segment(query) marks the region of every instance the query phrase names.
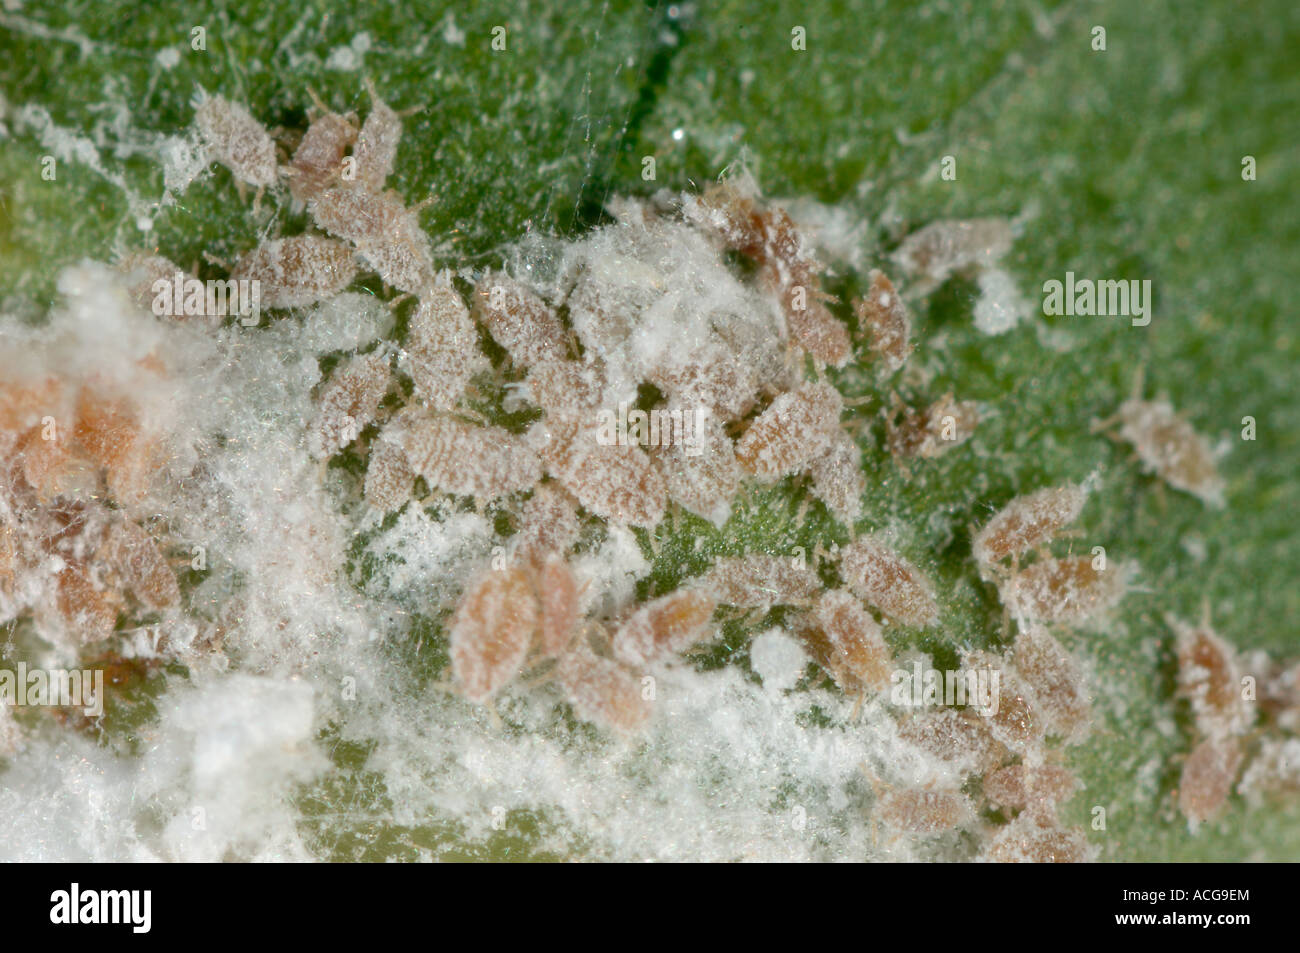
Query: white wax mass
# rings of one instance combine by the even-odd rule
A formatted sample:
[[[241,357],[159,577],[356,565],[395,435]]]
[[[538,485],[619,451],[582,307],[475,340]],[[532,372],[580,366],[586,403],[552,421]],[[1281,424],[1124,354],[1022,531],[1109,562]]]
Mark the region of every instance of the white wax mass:
[[[775,628],[756,636],[750,646],[750,661],[753,668],[763,681],[765,687],[773,691],[781,691],[793,688],[803,673],[808,662],[808,657],[801,646],[781,629]]]

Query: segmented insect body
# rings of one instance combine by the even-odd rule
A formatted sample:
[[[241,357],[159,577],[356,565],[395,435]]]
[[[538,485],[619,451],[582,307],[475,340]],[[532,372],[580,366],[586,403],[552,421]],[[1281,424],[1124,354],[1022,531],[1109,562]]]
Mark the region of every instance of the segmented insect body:
[[[907,307],[889,279],[878,268],[869,274],[870,285],[866,296],[852,302],[861,329],[869,335],[870,348],[880,361],[884,375],[892,375],[902,368],[913,349],[911,338],[911,320]]]
[[[972,545],[973,552],[983,574],[988,575],[998,562],[1009,557],[1017,559],[1029,551],[1050,541],[1062,530],[1078,518],[1086,501],[1087,493],[1082,487],[1070,483],[1062,486],[1047,488],[1014,498],[987,522],[974,538]]]
[[[999,681],[996,710],[984,717],[994,738],[1014,752],[1024,754],[1041,746],[1045,733],[1043,720],[1037,709],[1037,702],[1032,690],[1000,656],[981,650],[964,653],[963,664],[967,670],[998,672]]]
[[[1254,718],[1253,706],[1243,698],[1240,671],[1234,650],[1209,627],[1208,612],[1199,625],[1192,626],[1170,616],[1167,621],[1176,634],[1179,694],[1189,700],[1198,733],[1206,737],[1223,738],[1241,734],[1249,728]]]
[[[567,358],[568,343],[565,330],[553,310],[538,296],[517,282],[500,273],[486,275],[478,284],[474,294],[474,313],[487,329],[495,341],[505,349],[517,367],[526,367]]]
[[[938,834],[962,826],[971,819],[972,812],[969,800],[961,792],[912,788],[891,788],[880,793],[872,816],[891,830],[921,835]]]
[[[98,585],[85,565],[70,561],[57,575],[57,603],[59,611],[72,633],[85,645],[109,638],[113,633],[117,617],[123,606],[122,598],[115,592]]]
[[[740,557],[726,557],[718,559],[703,581],[716,595],[719,603],[746,608],[767,609],[779,604],[798,604],[808,602],[821,588],[820,581],[811,569],[798,566],[789,557],[760,554],[753,554]]]
[[[688,354],[672,353],[669,358],[648,371],[647,378],[664,392],[674,404],[688,408],[700,406],[708,407],[715,418],[730,419],[740,417],[752,407],[757,397],[758,387],[752,370],[717,335],[711,335],[709,342]]]
[[[151,609],[160,610],[179,604],[181,596],[176,577],[154,540],[141,528],[132,522],[123,520],[111,524],[98,554],[104,558],[120,577],[123,583],[141,604]]]
[[[237,262],[230,274],[232,281],[255,280],[259,282],[260,305],[269,308],[295,308],[313,305],[342,291],[354,280],[357,270],[354,254],[346,244],[318,235],[300,235],[264,242]]]
[[[404,450],[412,469],[432,486],[445,493],[470,496],[480,501],[490,501],[515,492],[529,489],[541,479],[540,463],[533,451],[517,436],[499,427],[476,426],[441,417],[414,417],[404,420],[395,436]]]
[[[831,590],[820,596],[815,605],[814,616],[831,649],[830,662],[832,673],[842,688],[848,689],[859,685],[873,691],[884,691],[891,685],[892,654],[881,633],[880,627],[854,596],[844,590]]]
[[[336,114],[321,106],[321,114],[312,119],[290,162],[288,180],[291,194],[296,200],[307,203],[341,179],[346,153],[356,140],[358,131],[355,124],[355,117]]]
[[[203,97],[196,109],[196,119],[199,130],[210,157],[228,168],[235,177],[245,183],[261,188],[275,184],[277,167],[274,141],[266,130],[244,106],[217,95]]]
[[[593,426],[572,418],[555,417],[538,422],[532,433],[532,441],[538,446],[547,471],[595,515],[627,525],[650,527],[662,520],[666,506],[667,494],[664,476],[639,446],[602,444]]]
[[[865,601],[900,623],[912,626],[929,626],[938,622],[939,610],[932,584],[919,569],[875,537],[863,537],[849,544],[841,552],[840,569],[847,585]]]
[[[131,504],[140,502],[148,490],[156,467],[158,449],[154,441],[142,431],[137,416],[127,403],[88,385],[82,387],[77,396],[72,434],[74,442],[83,456],[104,470],[109,490],[120,503]]]
[[[642,666],[666,656],[684,651],[698,642],[708,634],[710,620],[718,602],[705,587],[678,591],[651,601],[638,609],[616,631],[613,640],[613,653],[618,660],[632,666]]]
[[[1131,398],[1122,404],[1117,415],[1120,422],[1119,435],[1131,444],[1147,470],[1156,474],[1175,488],[1190,493],[1214,508],[1223,508],[1225,484],[1218,471],[1217,455],[1208,442],[1165,401],[1150,402]]]
[[[576,632],[580,616],[578,582],[564,558],[556,552],[536,562],[532,571],[533,582],[537,596],[539,612],[537,636],[537,647],[541,656],[545,658],[558,657],[568,648]]]
[[[142,309],[151,312],[158,293],[154,290],[155,283],[162,280],[172,283],[180,273],[182,282],[193,277],[166,257],[145,252],[135,252],[123,256],[115,265],[116,269],[128,279],[127,291],[131,300]],[[187,317],[182,308],[178,314],[174,308],[169,310],[168,317],[183,320]]]
[[[464,302],[453,286],[448,272],[443,272],[421,298],[410,318],[405,348],[402,355],[403,366],[412,377],[416,398],[434,410],[449,411],[456,407],[474,375],[489,369],[490,365],[479,347],[477,333]]]
[[[894,259],[906,273],[926,280],[921,289],[939,284],[955,273],[992,266],[1011,249],[1013,236],[1011,222],[1000,217],[967,220],[943,220],[934,222],[907,236],[895,253]]]
[[[731,503],[739,489],[744,474],[736,458],[734,446],[718,421],[708,418],[694,450],[683,443],[674,443],[658,451],[654,457],[664,475],[668,499],[721,528],[731,515]]]
[[[1189,822],[1189,827],[1194,830],[1196,826],[1217,816],[1222,809],[1230,793],[1242,761],[1241,743],[1236,737],[1228,738],[1206,738],[1197,744],[1184,762],[1179,788],[1178,801],[1180,809]]]
[[[319,194],[308,206],[319,227],[354,244],[358,252],[375,272],[389,285],[401,291],[422,296],[434,282],[434,266],[428,238],[419,225],[416,215],[392,192],[373,193],[357,188],[330,188]]]
[[[824,502],[832,514],[848,526],[852,526],[862,512],[861,498],[866,488],[866,481],[861,462],[861,452],[852,438],[846,431],[837,428],[832,434],[830,446],[824,454],[813,459],[807,469],[812,478],[815,495]]]
[[[597,361],[547,360],[534,365],[529,370],[526,380],[526,390],[532,401],[552,415],[569,417],[590,416],[590,412],[597,406],[606,384],[602,366]]]
[[[381,192],[393,170],[402,133],[402,124],[399,114],[378,97],[372,81],[367,77],[366,86],[371,99],[372,107],[357,137],[353,157],[355,161],[354,182],[358,187],[371,192]]]
[[[981,859],[999,863],[1081,863],[1091,861],[1093,852],[1088,845],[1086,835],[1079,829],[1067,829],[1054,822],[1043,823],[1026,811],[998,830],[982,853]]]
[[[973,402],[955,400],[952,393],[948,393],[924,410],[919,412],[897,401],[886,419],[887,445],[892,456],[897,460],[915,458],[932,459],[964,443],[973,435],[979,420],[978,406]]]
[[[1008,749],[992,735],[988,721],[968,710],[946,708],[935,711],[920,713],[900,721],[898,728],[899,735],[917,747],[963,771],[982,774],[995,769],[1010,757]]]
[[[842,399],[834,387],[826,383],[812,382],[780,395],[751,424],[736,444],[736,457],[746,471],[763,479],[774,480],[803,469],[815,458],[827,452],[830,447],[842,407]]]
[[[452,617],[449,634],[452,671],[465,696],[475,702],[486,702],[520,671],[528,655],[537,629],[539,608],[529,573],[521,568],[483,571],[465,590]]]
[[[1072,772],[1061,766],[1049,764],[1033,765],[1022,763],[1003,767],[987,775],[983,781],[983,793],[992,804],[1028,813],[1039,820],[1050,822],[1055,820],[1057,805],[1069,799],[1078,787],[1078,782]]]
[[[330,456],[351,444],[374,418],[380,402],[390,386],[389,360],[386,353],[376,352],[354,357],[337,368],[321,391],[317,411],[308,432],[308,449],[318,459]]]
[[[403,506],[411,497],[415,475],[407,459],[406,452],[397,441],[381,437],[371,445],[363,491],[366,502],[384,512],[390,512]]]
[[[1094,557],[1076,556],[1057,559],[1045,559],[1035,563],[1011,577],[1002,587],[1003,602],[1016,618],[1026,621],[1077,623],[1094,619],[1117,605],[1125,593],[1130,570],[1128,566],[1116,565],[1101,569]]]
[[[622,735],[634,735],[642,729],[650,714],[650,705],[643,697],[637,680],[618,663],[598,656],[580,642],[561,658],[556,670],[556,678],[564,690],[577,715],[582,719],[603,725]]]
[[[1015,668],[1033,691],[1046,734],[1063,737],[1069,743],[1080,743],[1088,735],[1091,707],[1085,678],[1078,664],[1059,642],[1041,626],[1030,626],[1017,633],[1013,653]]]
[[[520,507],[518,530],[511,539],[511,552],[513,557],[524,562],[536,561],[551,553],[564,553],[578,540],[580,528],[578,514],[570,498],[551,484],[538,484],[531,496]]]
[[[847,363],[852,354],[848,328],[830,312],[825,302],[835,300],[820,290],[820,278],[806,266],[785,270],[772,269],[772,273],[780,276],[772,282],[778,286],[786,320],[786,327],[792,341],[820,362],[835,367],[840,367]]]

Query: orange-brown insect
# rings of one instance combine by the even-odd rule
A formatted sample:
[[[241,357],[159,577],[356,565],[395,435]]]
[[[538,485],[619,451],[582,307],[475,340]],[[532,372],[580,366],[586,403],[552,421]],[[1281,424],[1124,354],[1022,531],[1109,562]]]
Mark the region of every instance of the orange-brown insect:
[[[348,446],[374,418],[380,402],[390,386],[389,358],[385,352],[355,356],[344,364],[339,365],[321,391],[317,411],[308,431],[308,448],[314,457],[325,458]]]
[[[832,590],[818,597],[813,614],[829,646],[831,671],[840,687],[846,689],[861,686],[873,691],[884,691],[891,685],[892,654],[881,633],[880,626],[851,594],[842,590]]]
[[[526,391],[531,400],[549,413],[559,416],[578,417],[595,408],[600,400],[605,384],[604,369],[598,361],[546,360],[533,365],[529,370],[526,380]]]
[[[718,421],[710,418],[705,421],[702,434],[695,435],[698,441],[695,452],[680,441],[663,448],[654,456],[664,476],[669,499],[721,528],[730,517],[732,501],[738,492],[744,474],[736,458],[734,445]]]
[[[810,568],[801,568],[789,557],[760,554],[753,554],[740,557],[725,557],[717,560],[702,582],[716,593],[719,603],[741,607],[766,610],[775,605],[806,603],[821,589],[820,581]]]
[[[397,441],[381,437],[371,445],[363,492],[366,502],[384,512],[390,512],[403,506],[411,497],[415,475],[407,459],[406,452]]]
[[[1041,714],[1037,710],[1037,701],[1032,690],[1002,658],[981,649],[964,653],[963,664],[967,669],[995,671],[999,673],[999,681],[996,711],[984,716],[994,738],[1011,750],[1021,754],[1038,749],[1044,740],[1045,728]]]
[[[1206,738],[1196,745],[1184,763],[1179,787],[1178,800],[1180,809],[1189,822],[1189,827],[1194,831],[1199,824],[1212,819],[1220,812],[1230,793],[1242,761],[1241,741],[1234,738]]]
[[[511,539],[511,557],[527,562],[538,560],[550,553],[563,553],[578,540],[580,528],[578,515],[572,500],[552,484],[543,483],[536,486],[532,496],[520,506],[518,530]]]
[[[889,788],[879,793],[872,816],[890,830],[921,835],[931,835],[945,832],[964,825],[972,819],[971,802],[958,791],[911,788]]]
[[[624,736],[633,735],[642,729],[650,714],[650,706],[643,696],[637,681],[630,673],[616,662],[598,656],[579,640],[578,644],[562,657],[556,669],[556,678],[564,690],[577,715],[583,719],[601,724]]]
[[[150,609],[164,609],[179,604],[181,596],[175,575],[156,543],[142,528],[126,519],[111,525],[97,554],[106,560],[137,600]]]
[[[938,622],[939,610],[932,584],[919,569],[875,537],[863,537],[847,545],[841,552],[840,569],[847,585],[865,601],[900,623],[912,626],[929,626]]]
[[[1079,665],[1056,639],[1042,627],[1030,626],[1017,633],[1013,651],[1015,668],[1033,691],[1046,734],[1063,737],[1069,743],[1080,743],[1088,732],[1091,708],[1088,688]]]
[[[810,382],[793,391],[780,394],[766,410],[755,419],[736,444],[736,457],[745,470],[763,479],[774,480],[803,469],[814,459],[829,449],[843,403],[838,391],[828,383]]]
[[[667,494],[664,476],[639,446],[602,444],[594,427],[572,418],[549,417],[533,427],[532,440],[538,446],[547,471],[587,509],[598,516],[627,525],[650,527],[662,520],[666,506]]]
[[[398,146],[402,135],[401,115],[419,111],[420,107],[401,113],[395,111],[377,95],[373,82],[368,77],[365,82],[372,104],[371,110],[361,128],[356,140],[354,152],[355,168],[354,181],[357,186],[371,192],[381,192],[394,168]]]
[[[814,493],[840,521],[851,527],[861,514],[862,509],[861,498],[866,488],[866,480],[862,468],[860,449],[848,433],[838,428],[832,433],[830,446],[825,453],[813,459],[807,468],[813,482]]]
[[[706,588],[681,590],[654,600],[637,609],[616,631],[613,640],[613,653],[618,660],[633,666],[642,666],[670,654],[681,652],[693,646],[708,633],[708,625],[718,601]]]
[[[917,411],[901,403],[895,394],[895,403],[886,419],[887,445],[892,456],[899,461],[915,458],[932,459],[966,442],[973,435],[979,420],[978,406],[972,401],[956,401],[950,391],[923,411]]]
[[[1207,604],[1200,623],[1194,627],[1169,615],[1167,622],[1176,634],[1179,694],[1189,700],[1198,732],[1205,737],[1223,738],[1243,733],[1250,727],[1255,715],[1252,705],[1243,698],[1240,671],[1234,650],[1210,627]]]
[[[112,635],[118,615],[123,607],[122,599],[115,591],[100,587],[84,565],[70,563],[57,574],[57,606],[65,622],[82,644],[89,644],[106,639]]]
[[[559,657],[569,646],[577,629],[580,613],[578,582],[564,558],[556,552],[535,562],[531,572],[539,609],[537,647],[542,658]]]
[[[259,283],[261,306],[272,308],[298,308],[313,305],[342,291],[354,280],[357,270],[354,254],[346,244],[318,235],[299,235],[292,237],[267,241],[240,258],[230,273],[231,281],[251,280]]]
[[[1021,763],[1000,768],[985,777],[983,783],[984,796],[994,805],[1028,813],[1041,821],[1055,821],[1057,805],[1069,799],[1078,787],[1078,782],[1072,772],[1058,765]]]
[[[450,650],[453,674],[466,698],[478,702],[487,701],[520,671],[531,649],[539,618],[539,607],[529,572],[522,568],[484,571],[467,587],[458,604],[450,624]]]
[[[1024,813],[999,829],[983,852],[981,859],[999,863],[1081,863],[1091,861],[1093,852],[1089,847],[1086,836],[1081,830],[1064,828],[1055,822],[1043,823],[1028,813]]]
[[[519,283],[500,273],[491,273],[479,281],[474,294],[474,314],[484,325],[497,343],[505,349],[517,367],[526,367],[567,358],[568,343],[565,330],[552,309],[538,296]]]
[[[685,354],[677,353],[671,355],[672,363],[664,362],[651,369],[647,375],[648,380],[664,391],[673,403],[683,407],[706,406],[717,416],[726,419],[739,417],[751,409],[757,398],[758,387],[752,369],[736,355],[731,348],[715,335],[710,335],[709,340]]]
[[[1014,498],[992,517],[973,539],[972,549],[982,574],[987,578],[999,562],[1009,557],[1016,560],[1032,549],[1051,541],[1059,532],[1077,519],[1086,501],[1087,492],[1082,486],[1067,484],[1062,486],[1047,488]]]
[[[342,115],[333,112],[312,92],[316,112],[295,151],[289,166],[284,172],[288,176],[290,192],[297,201],[307,203],[341,178],[346,154],[357,138],[356,116],[352,114]]]
[[[880,270],[873,270],[869,275],[870,285],[866,296],[852,303],[861,330],[869,334],[871,351],[879,358],[884,375],[892,375],[902,367],[913,350],[911,339],[911,321],[907,307],[889,279]]]
[[[1127,582],[1132,570],[1123,564],[1100,569],[1094,557],[1076,556],[1057,559],[1044,559],[1015,574],[1002,587],[1002,600],[1013,616],[1024,621],[1079,623],[1095,619],[1117,605],[1127,590]]]
[[[541,479],[541,466],[536,456],[523,440],[503,428],[471,425],[443,417],[411,415],[400,420],[396,426],[395,440],[402,446],[413,470],[441,492],[470,496],[480,501],[490,501],[511,493],[529,489]]]

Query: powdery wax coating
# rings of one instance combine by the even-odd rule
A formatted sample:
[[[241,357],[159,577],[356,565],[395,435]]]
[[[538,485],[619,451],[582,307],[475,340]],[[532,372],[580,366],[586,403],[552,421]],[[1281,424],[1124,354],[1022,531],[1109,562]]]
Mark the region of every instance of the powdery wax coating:
[[[319,227],[354,244],[358,252],[374,271],[389,285],[401,291],[421,296],[435,281],[432,254],[428,238],[419,225],[416,215],[406,207],[399,196],[392,192],[372,193],[359,188],[330,188],[319,195],[308,206]]]
[[[578,580],[562,556],[554,553],[534,563],[531,572],[532,580],[538,601],[539,613],[537,636],[537,647],[542,657],[556,657],[563,653],[575,636],[581,614]]]
[[[451,410],[459,403],[474,375],[489,370],[490,364],[480,349],[476,330],[461,296],[451,284],[450,274],[444,271],[435,283],[423,294],[410,318],[402,364],[412,378],[416,399],[434,410]]]
[[[939,610],[932,584],[919,569],[877,538],[865,537],[848,544],[841,552],[840,568],[847,585],[864,600],[900,623],[913,626],[930,626],[938,622]]]
[[[719,558],[704,578],[703,583],[716,594],[719,603],[748,608],[770,609],[773,605],[807,603],[821,588],[820,580],[810,568],[798,566],[791,557],[760,554],[738,557]]]
[[[997,672],[999,679],[997,710],[984,717],[994,738],[1011,750],[1022,755],[1040,749],[1045,735],[1045,727],[1033,690],[1004,658],[983,650],[976,650],[963,654],[963,665],[967,670]]]
[[[890,687],[893,667],[892,654],[881,633],[880,626],[852,594],[842,590],[832,590],[819,597],[814,608],[814,617],[830,647],[832,672],[840,686],[846,690],[861,686],[873,691],[885,691]]]
[[[442,417],[413,417],[404,421],[395,437],[404,449],[412,469],[439,491],[490,501],[514,492],[530,489],[541,477],[541,467],[536,455],[519,437],[503,428],[473,425]]]
[[[829,450],[843,404],[840,394],[831,385],[823,383],[806,383],[796,390],[779,395],[766,410],[755,419],[736,445],[736,458],[748,472],[763,479],[776,479],[803,469],[815,458]]]
[[[572,498],[552,484],[543,483],[536,486],[532,495],[521,504],[517,520],[517,531],[510,539],[510,550],[513,558],[526,562],[537,561],[553,553],[565,553],[578,540],[580,529],[578,513]]]
[[[709,590],[701,588],[678,591],[648,602],[631,615],[617,630],[613,638],[614,656],[626,664],[640,666],[690,648],[710,633],[709,623],[718,601]]]
[[[993,770],[1010,758],[1009,749],[994,737],[987,720],[971,711],[951,708],[914,714],[900,721],[898,727],[900,737],[964,772],[985,773]]]
[[[528,572],[521,568],[498,570],[490,569],[481,573],[463,593],[451,621],[449,633],[452,670],[456,681],[467,698],[478,703],[489,699],[519,672],[530,650],[538,623],[538,604]]]
[[[555,312],[541,298],[521,284],[500,273],[491,273],[479,281],[474,292],[474,314],[487,329],[497,343],[507,351],[516,366],[525,367],[551,361],[563,360],[567,357],[568,343],[567,335]]]
[[[1015,618],[1032,621],[1079,623],[1096,619],[1117,605],[1127,591],[1131,568],[1120,563],[1101,568],[1094,557],[1077,556],[1058,559],[1044,559],[1010,577],[1002,586],[1002,600]]]
[[[1067,829],[1054,822],[1044,824],[1028,813],[1023,813],[995,833],[981,854],[981,860],[1003,863],[1081,863],[1091,860],[1095,851],[1089,847],[1086,835],[1081,829],[1073,828]]]
[[[1222,809],[1230,793],[1243,759],[1240,740],[1233,738],[1220,739],[1208,738],[1199,742],[1186,759],[1181,776],[1178,795],[1179,808],[1189,822],[1189,827],[1194,831],[1198,825],[1217,816]]]
[[[744,474],[736,458],[734,445],[717,420],[710,418],[705,421],[702,435],[698,435],[698,445],[693,449],[682,443],[676,443],[660,450],[654,457],[664,476],[668,499],[721,528],[731,515],[731,504],[739,490]]]
[[[353,157],[355,161],[354,182],[360,188],[373,192],[381,191],[393,170],[402,133],[401,119],[395,111],[379,98],[371,81],[367,79],[366,84],[372,103],[372,107],[357,136]]]
[[[984,795],[994,806],[1028,812],[1039,819],[1054,819],[1057,805],[1069,799],[1078,787],[1078,781],[1072,772],[1058,765],[1046,764],[1033,765],[1022,763],[1003,767],[985,776],[982,787]]]
[[[230,273],[231,280],[257,280],[260,286],[260,305],[269,308],[290,308],[311,306],[344,290],[354,279],[357,273],[355,256],[347,244],[313,234],[266,241],[240,259]]]
[[[1074,483],[1043,489],[1013,499],[987,522],[973,540],[972,548],[976,559],[982,568],[988,568],[998,561],[1013,556],[1017,557],[1050,540],[1079,517],[1087,498],[1087,491]]]
[[[1150,402],[1133,399],[1123,402],[1119,410],[1120,436],[1131,444],[1147,470],[1155,473],[1175,488],[1190,493],[1214,508],[1223,508],[1225,484],[1218,471],[1217,456],[1205,439],[1165,401]]]
[[[386,353],[375,353],[357,356],[338,366],[322,389],[316,414],[308,430],[308,447],[314,457],[325,458],[350,445],[365,427],[373,421],[380,402],[390,386],[389,360]]]
[[[225,166],[240,180],[250,185],[264,187],[274,184],[277,174],[275,144],[267,131],[244,106],[219,96],[208,96],[201,101],[196,110],[196,121],[205,145],[211,157]]]
[[[868,276],[870,284],[867,294],[853,303],[860,329],[869,335],[869,347],[879,360],[884,374],[891,375],[902,368],[913,349],[911,338],[911,321],[908,309],[889,278],[876,268]]]

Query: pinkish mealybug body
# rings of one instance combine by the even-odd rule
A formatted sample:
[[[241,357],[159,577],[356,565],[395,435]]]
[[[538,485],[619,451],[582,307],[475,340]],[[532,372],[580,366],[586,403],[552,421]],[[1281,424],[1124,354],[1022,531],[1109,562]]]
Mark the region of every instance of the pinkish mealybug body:
[[[897,461],[912,458],[930,459],[938,456],[966,442],[973,434],[979,419],[978,406],[972,401],[956,401],[952,393],[948,393],[923,410],[917,411],[897,401],[886,418],[887,442],[890,453]]]
[[[1060,643],[1042,626],[1030,626],[1017,633],[1012,656],[1016,669],[1033,691],[1046,733],[1064,738],[1067,743],[1079,743],[1087,736],[1091,714],[1091,702],[1085,678],[1078,664]]]
[[[719,603],[745,608],[768,609],[775,605],[807,603],[821,589],[821,582],[811,568],[800,564],[790,557],[759,554],[753,554],[740,557],[726,557],[718,559],[703,581],[716,593]]]
[[[815,458],[829,450],[842,407],[842,399],[834,387],[826,383],[806,383],[794,391],[781,394],[752,423],[736,444],[736,457],[743,468],[762,479],[774,480],[803,469]]]
[[[453,674],[465,696],[474,702],[487,701],[520,671],[532,646],[538,622],[538,605],[529,573],[521,568],[503,570],[484,570],[465,590],[451,619],[450,632],[450,650]]]
[[[1010,757],[1008,749],[993,736],[988,720],[966,709],[945,708],[935,711],[918,713],[901,721],[898,726],[899,735],[915,746],[964,772],[985,773],[996,768]]]
[[[1165,401],[1150,402],[1134,398],[1124,402],[1119,409],[1117,416],[1120,423],[1119,436],[1131,444],[1147,470],[1155,473],[1171,486],[1194,495],[1211,507],[1223,508],[1225,484],[1217,469],[1218,455],[1203,437]]]
[[[541,479],[541,468],[536,455],[519,437],[502,428],[471,425],[443,417],[413,417],[402,420],[396,438],[405,451],[411,467],[433,487],[443,492],[473,497],[480,502],[490,501],[512,493],[529,489]]]
[[[1189,826],[1193,831],[1199,824],[1215,818],[1223,807],[1231,791],[1242,761],[1241,741],[1234,738],[1206,738],[1196,745],[1184,763],[1179,786],[1178,799],[1179,808],[1189,822]]]
[[[666,508],[667,494],[664,476],[639,446],[602,444],[595,428],[573,418],[548,418],[535,425],[532,440],[538,446],[547,471],[587,509],[598,516],[628,525],[650,527],[662,520]]]
[[[643,605],[618,628],[613,639],[613,653],[618,660],[628,665],[641,666],[665,656],[689,649],[709,633],[708,625],[718,601],[707,589],[686,589],[661,597]]]
[[[1249,728],[1255,717],[1254,706],[1244,698],[1240,671],[1234,650],[1209,626],[1208,611],[1198,625],[1190,625],[1170,616],[1167,621],[1176,634],[1179,695],[1189,700],[1198,733],[1206,737],[1223,738],[1241,734]]]
[[[928,835],[943,833],[966,824],[972,817],[971,803],[959,791],[931,790],[916,788],[891,788],[880,793],[872,817],[891,830],[913,834]]]
[[[1075,776],[1067,768],[1047,763],[1034,765],[1021,763],[1003,767],[987,775],[983,781],[983,792],[988,801],[997,806],[1025,812],[1042,820],[1051,821],[1055,819],[1057,805],[1069,799],[1079,785]]]
[[[556,552],[535,562],[531,571],[538,602],[539,616],[536,643],[540,655],[544,658],[558,657],[568,648],[576,633],[581,613],[578,581],[563,557]]]
[[[209,156],[228,168],[239,181],[260,188],[275,184],[277,173],[275,144],[268,132],[244,106],[217,95],[203,97],[196,108],[196,121]]]
[[[147,608],[160,610],[179,604],[181,596],[175,575],[155,542],[142,528],[129,521],[119,521],[110,527],[99,553],[109,564],[120,578],[124,586]]]
[[[744,475],[735,456],[734,445],[717,420],[709,418],[705,422],[696,447],[690,448],[680,441],[664,448],[654,456],[665,478],[668,499],[721,528],[731,515],[731,503],[739,489]]]
[[[493,337],[509,354],[516,367],[526,367],[567,358],[568,345],[566,333],[554,311],[537,295],[519,283],[498,272],[483,277],[474,291],[474,313]]]
[[[907,236],[894,255],[895,260],[907,274],[923,279],[922,290],[937,286],[953,274],[991,266],[1010,250],[1013,237],[1011,221],[1001,218],[984,218],[968,220],[945,220],[934,222]]]
[[[357,136],[353,157],[355,164],[353,181],[359,187],[371,192],[379,192],[383,190],[388,177],[392,173],[402,133],[402,124],[399,114],[378,97],[372,81],[367,77],[366,84],[372,103],[372,107]]]
[[[292,237],[267,241],[240,258],[231,272],[231,280],[250,280],[260,282],[260,306],[272,308],[293,308],[310,306],[335,295],[350,285],[358,272],[354,254],[346,244],[318,235],[299,235]]]
[[[393,192],[372,193],[358,188],[331,188],[321,193],[308,206],[319,227],[354,244],[358,252],[375,272],[389,285],[401,291],[421,296],[434,284],[434,267],[428,237],[420,227],[415,213]]]
[[[1082,863],[1090,860],[1094,851],[1089,849],[1086,836],[1081,830],[1074,828],[1067,829],[1052,821],[1044,823],[1026,811],[998,830],[981,855],[982,860],[999,863]]]
[[[287,171],[290,192],[297,201],[307,203],[342,178],[346,153],[357,139],[355,116],[335,114],[318,101],[317,108],[320,114],[313,118],[296,149]]]
[[[578,717],[604,726],[622,735],[633,735],[642,729],[650,714],[650,707],[636,678],[618,663],[598,656],[580,641],[562,657],[556,669],[556,677]]]
[[[889,279],[880,270],[874,270],[869,274],[870,284],[866,297],[854,301],[853,305],[861,330],[868,334],[871,351],[879,358],[884,375],[891,375],[901,369],[913,349],[911,338],[911,322],[907,307]]]
[[[421,297],[411,317],[402,362],[412,379],[416,398],[434,410],[450,411],[459,403],[473,375],[489,369],[490,364],[479,347],[478,337],[464,302],[452,284],[448,273],[444,272]]]
[[[861,463],[861,452],[851,436],[844,430],[838,428],[832,433],[830,446],[826,452],[811,461],[808,470],[813,482],[814,494],[822,500],[833,515],[848,526],[852,526],[862,512],[861,498],[866,488],[866,482]]]
[[[1009,557],[1016,559],[1033,549],[1051,541],[1059,532],[1077,519],[1086,501],[1087,491],[1078,485],[1068,484],[1044,489],[1014,498],[988,521],[974,538],[972,549],[982,574],[987,576],[1000,561]]]
[[[372,444],[364,484],[364,497],[367,503],[383,512],[390,512],[403,506],[411,497],[415,475],[407,459],[405,451],[398,443],[381,437]]]
[[[832,590],[821,595],[814,608],[814,616],[829,646],[831,671],[840,687],[846,690],[860,686],[872,691],[885,691],[890,685],[893,666],[892,654],[881,633],[880,626],[862,606],[854,596],[843,590]]]
[[[1075,556],[1058,559],[1043,559],[1013,575],[1001,587],[1003,602],[1014,617],[1026,621],[1073,623],[1087,622],[1098,618],[1118,604],[1127,590],[1133,567],[1119,564],[1107,566],[1096,557]]]
[[[352,443],[360,433],[373,419],[380,403],[390,384],[389,362],[386,352],[356,356],[337,368],[321,391],[317,413],[308,432],[308,450],[318,459],[330,456]]]
[[[932,584],[919,569],[878,539],[865,537],[848,544],[842,551],[840,568],[846,584],[866,602],[902,624],[914,626],[929,626],[938,622],[939,610]]]

